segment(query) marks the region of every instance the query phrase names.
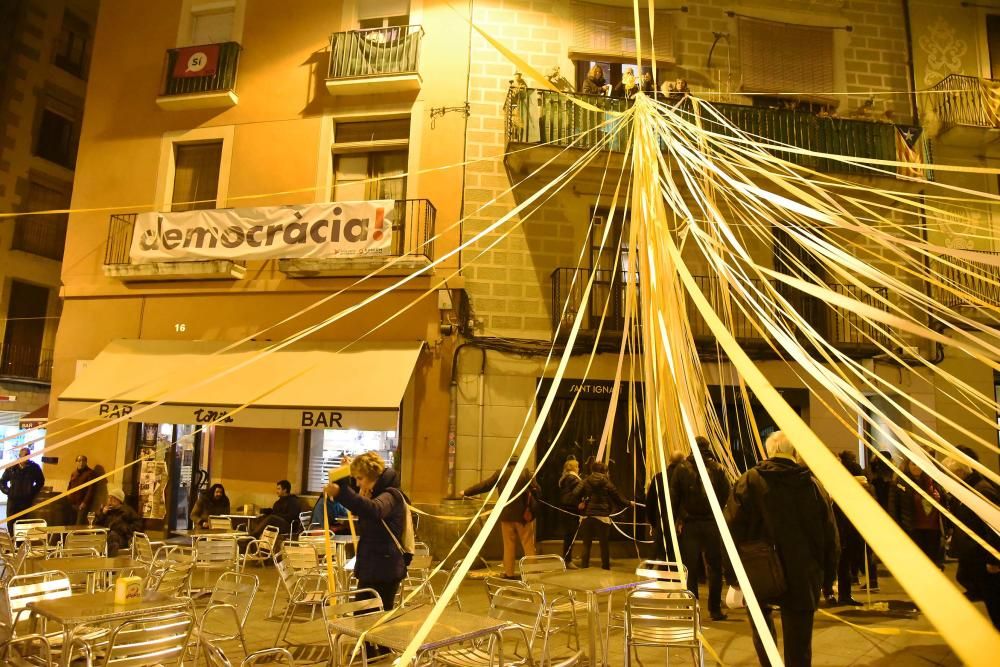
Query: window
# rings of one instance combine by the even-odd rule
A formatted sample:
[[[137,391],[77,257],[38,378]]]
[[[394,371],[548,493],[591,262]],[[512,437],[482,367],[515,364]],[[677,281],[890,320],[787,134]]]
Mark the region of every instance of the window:
[[[404,26],[409,25],[409,0],[365,0],[359,3],[358,14],[358,28],[362,30]]]
[[[49,288],[18,281],[12,281],[7,316],[8,320],[3,340],[3,348],[0,354],[0,375],[39,379],[42,375],[40,365],[49,294]]]
[[[213,44],[231,41],[232,35],[234,12],[234,8],[229,7],[220,10],[200,12],[192,12],[191,19],[191,45]]]
[[[395,466],[395,451],[397,444],[396,431],[361,431],[348,429],[346,430],[324,430],[319,432],[313,431],[311,438],[307,440],[308,447],[304,485],[305,493],[321,493],[328,480],[328,472],[339,467],[344,456],[354,457],[369,451],[376,451],[385,461],[388,466]]]
[[[34,154],[45,159],[70,169],[74,168],[77,149],[77,134],[74,120],[49,108],[44,108],[41,114],[37,139]]]
[[[65,12],[56,45],[54,59],[54,64],[60,68],[82,79],[85,74],[86,62],[90,38],[90,27],[86,22],[69,12]]]
[[[1000,78],[1000,15],[995,15],[991,14],[986,16],[987,42],[991,71],[991,78],[995,79]]]
[[[24,216],[16,218],[11,248],[56,260],[62,260],[65,242],[68,214],[55,214]],[[70,203],[69,185],[62,189],[47,186],[35,181],[29,181],[27,194],[22,205],[22,211],[37,211],[67,209]]]
[[[635,64],[637,45],[633,6],[611,6],[575,1],[572,5],[573,22],[573,34],[569,57],[575,60],[590,59]],[[661,11],[655,12],[653,29],[651,37],[647,10],[640,11],[640,33],[643,56],[647,59],[654,50],[657,61],[669,62],[673,60],[673,26],[671,14]]]
[[[742,70],[743,91],[769,93],[803,99],[825,101],[834,89],[834,48],[833,29],[827,28],[787,24],[748,18],[739,18],[739,51]]]
[[[334,183],[331,197],[332,201],[346,201],[384,199],[405,200],[408,165],[408,150],[409,118],[336,124],[334,132],[334,151],[332,161]]]
[[[174,181],[171,202],[171,211],[181,211],[216,208],[217,203],[222,147],[222,141],[199,143],[174,144]]]

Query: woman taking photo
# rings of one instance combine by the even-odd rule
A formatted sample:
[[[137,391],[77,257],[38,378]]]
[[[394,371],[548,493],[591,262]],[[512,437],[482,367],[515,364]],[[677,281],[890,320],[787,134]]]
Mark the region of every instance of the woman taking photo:
[[[355,568],[358,587],[374,589],[380,596],[385,610],[392,609],[399,586],[406,575],[406,566],[402,549],[406,519],[406,498],[400,489],[398,472],[387,467],[383,459],[375,452],[368,452],[349,462],[351,474],[357,485],[357,491],[352,487],[348,477],[329,484],[323,489],[329,499],[336,500],[357,517],[359,538]]]

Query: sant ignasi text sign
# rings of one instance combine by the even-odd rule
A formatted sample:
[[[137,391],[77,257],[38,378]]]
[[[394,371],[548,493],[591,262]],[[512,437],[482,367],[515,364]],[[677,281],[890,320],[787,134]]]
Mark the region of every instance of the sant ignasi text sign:
[[[200,210],[160,213],[137,214],[130,252],[131,263],[175,262],[179,261],[356,257],[387,254],[391,250],[394,200],[322,203],[309,205]]]

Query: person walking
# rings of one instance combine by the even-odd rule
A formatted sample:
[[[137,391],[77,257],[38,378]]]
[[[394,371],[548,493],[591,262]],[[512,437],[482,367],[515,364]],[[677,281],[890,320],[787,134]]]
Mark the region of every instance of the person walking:
[[[941,492],[931,478],[912,461],[907,460],[905,469],[910,481],[905,481],[897,476],[889,490],[889,513],[910,538],[939,568],[943,567],[942,533],[940,512],[922,495],[913,487],[914,482],[930,496],[940,503],[942,497]]]
[[[585,568],[589,567],[591,549],[594,538],[598,538],[601,557],[601,567],[605,570],[610,570],[610,548],[609,541],[611,526],[611,516],[617,513],[619,509],[635,503],[624,498],[608,476],[608,468],[602,461],[594,461],[591,465],[591,472],[583,481],[578,490],[577,495],[579,503],[578,507],[584,516],[581,526],[583,548],[580,567]]]
[[[135,510],[124,502],[125,494],[121,488],[113,488],[108,491],[108,498],[106,504],[98,513],[95,521],[96,525],[108,529],[107,542],[108,556],[116,556],[120,550],[130,548],[133,534],[141,529],[142,521]]]
[[[346,460],[357,487],[351,486],[351,478],[343,478],[324,487],[327,498],[338,502],[357,517],[359,539],[354,573],[358,581],[358,589],[368,588],[377,592],[385,610],[393,609],[400,584],[406,576],[407,562],[402,546],[405,542],[404,532],[407,524],[408,500],[401,490],[399,474],[387,464],[375,451],[363,454],[352,460]]]
[[[27,458],[31,453],[30,448],[24,447],[19,450],[20,461],[16,464],[5,469],[0,477],[0,492],[7,496],[7,517],[11,517],[31,508],[38,493],[44,485],[45,479],[40,466],[36,463]]]
[[[567,569],[576,569],[576,565],[572,561],[572,551],[575,540],[580,528],[580,518],[578,510],[577,491],[582,482],[579,472],[579,463],[574,456],[570,456],[564,463],[562,475],[558,481],[559,505],[561,510],[560,521],[563,527],[563,541],[562,554]]]
[[[851,587],[856,573],[865,567],[866,546],[860,534],[838,505],[834,503],[833,508],[839,536],[840,550],[838,560],[836,605],[861,606],[863,605],[852,597]],[[847,470],[874,496],[874,491],[852,452],[842,451],[837,456]],[[829,601],[833,602],[833,593],[831,588],[823,592]]]
[[[688,566],[687,589],[698,597],[698,569],[696,565],[704,559],[707,566],[708,589],[708,608],[712,620],[719,621],[727,619],[721,608],[723,568],[723,560],[721,535],[710,505],[707,491],[698,470],[694,454],[690,454],[684,463],[678,465],[670,481],[671,497],[680,536],[680,546],[683,561]],[[730,483],[728,475],[716,458],[708,439],[698,435],[696,443],[708,473],[713,493],[721,507],[725,506],[730,494]]]
[[[210,528],[210,516],[227,515],[231,513],[231,504],[222,484],[216,482],[208,490],[200,494],[191,512],[190,518],[196,528]]]
[[[741,544],[764,540],[775,547],[784,574],[785,592],[773,600],[759,600],[769,633],[776,638],[773,616],[775,603],[779,606],[783,630],[783,654],[786,667],[808,667],[811,663],[813,620],[821,589],[831,587],[836,571],[839,546],[836,526],[829,497],[807,468],[797,462],[793,445],[784,433],[777,431],[767,438],[765,445],[768,458],[742,475],[735,484],[724,514],[738,550]],[[761,665],[770,664],[755,628],[752,624],[754,645]]]
[[[646,492],[645,501],[645,511],[647,520],[650,525],[650,536],[653,543],[652,552],[652,560],[675,560],[673,540],[665,533],[669,525],[669,520],[666,500],[667,498],[664,492],[665,480],[670,480],[677,467],[684,462],[684,455],[676,451],[670,458],[665,476],[658,472],[654,474]]]
[[[76,467],[72,473],[68,485],[68,500],[75,516],[75,525],[82,525],[86,522],[86,518],[92,504],[95,491],[97,484],[91,484],[73,491],[73,489],[82,486],[96,477],[96,473],[88,464],[88,458],[84,455],[80,455],[75,459]]]
[[[520,542],[525,556],[536,556],[535,535],[535,498],[539,497],[539,487],[526,467],[518,478],[515,494],[507,505],[500,510],[500,521],[503,540],[503,559],[504,577],[508,579],[520,579],[515,573],[516,546]],[[516,454],[511,456],[506,465],[487,478],[463,491],[463,496],[470,497],[504,487],[512,473],[518,459]]]

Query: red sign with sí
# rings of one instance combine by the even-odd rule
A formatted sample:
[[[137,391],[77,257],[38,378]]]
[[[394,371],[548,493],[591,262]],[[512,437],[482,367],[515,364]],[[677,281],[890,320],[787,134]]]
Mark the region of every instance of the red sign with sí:
[[[178,50],[172,74],[174,78],[186,78],[214,76],[217,70],[221,45],[215,44],[185,47]]]

